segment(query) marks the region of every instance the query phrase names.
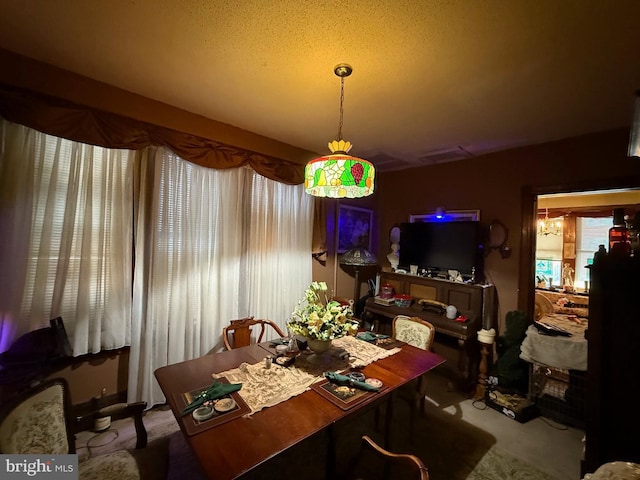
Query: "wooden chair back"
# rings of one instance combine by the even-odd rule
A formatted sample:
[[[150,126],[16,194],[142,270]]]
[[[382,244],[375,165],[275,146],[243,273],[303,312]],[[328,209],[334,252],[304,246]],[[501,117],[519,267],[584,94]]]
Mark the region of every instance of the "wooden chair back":
[[[368,436],[363,435],[359,454],[352,461],[346,477],[361,480],[368,477],[375,478],[412,478],[416,480],[429,480],[429,474],[427,468],[420,458],[414,455],[406,453],[398,453],[392,452],[380,446]],[[384,474],[381,476],[380,467],[380,461],[384,464]],[[375,458],[371,457],[372,453]]]
[[[397,315],[393,320],[393,338],[407,343],[415,347],[431,351],[434,340],[436,330],[433,324],[419,317],[411,317],[404,315]],[[415,415],[418,410],[424,414],[425,404],[425,397],[427,393],[427,382],[424,374],[417,379],[417,384],[410,382],[399,389],[398,395],[410,402],[410,414],[409,433],[411,438],[413,438],[415,422]]]
[[[247,346],[251,344],[251,340],[253,328],[259,329],[259,333],[256,338],[256,343],[260,343],[264,337],[267,327],[271,327],[281,338],[286,336],[277,324],[271,320],[267,319],[256,319],[252,316],[230,321],[229,325],[223,328],[223,340],[227,350]]]
[[[419,317],[411,317],[404,315],[397,315],[393,320],[393,338],[407,343],[418,348],[431,351],[435,335],[435,328],[433,324]]]

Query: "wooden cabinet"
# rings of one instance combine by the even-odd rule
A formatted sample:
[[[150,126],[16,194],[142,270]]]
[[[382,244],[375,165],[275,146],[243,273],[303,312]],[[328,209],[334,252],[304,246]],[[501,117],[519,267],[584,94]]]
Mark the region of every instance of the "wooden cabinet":
[[[396,294],[403,293],[413,295],[415,302],[409,307],[386,306],[375,303],[375,298],[368,298],[364,311],[375,317],[381,323],[389,329],[392,319],[397,315],[417,316],[431,322],[437,330],[433,349],[438,353],[445,353],[439,350],[446,346],[454,348],[456,355],[456,369],[459,387],[463,390],[470,391],[474,388],[477,380],[480,353],[477,332],[481,328],[492,328],[495,324],[495,289],[493,285],[459,283],[437,278],[428,278],[382,271],[380,278],[380,285],[389,284],[393,286]],[[418,299],[436,300],[447,305],[454,305],[458,311],[458,315],[464,315],[469,319],[463,323],[449,319],[444,315],[425,310],[417,303]]]
[[[609,255],[598,259],[590,268],[590,283],[589,324],[587,332],[588,343],[587,402],[587,410],[585,432],[585,451],[582,467],[583,473],[591,473],[604,463],[612,461],[627,461],[640,463],[640,451],[636,439],[640,431],[640,411],[634,404],[640,396],[640,384],[637,371],[640,360],[640,256],[617,260]]]

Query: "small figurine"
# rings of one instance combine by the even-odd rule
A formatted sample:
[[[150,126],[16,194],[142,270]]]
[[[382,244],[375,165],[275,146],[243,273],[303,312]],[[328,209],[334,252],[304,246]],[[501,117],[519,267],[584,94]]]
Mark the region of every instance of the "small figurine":
[[[573,276],[575,271],[570,265],[569,263],[564,263],[562,275],[563,277],[563,287],[564,291],[569,293],[574,291],[574,281]]]
[[[399,244],[397,243],[392,243],[391,246],[391,252],[387,255],[387,259],[388,259],[394,271],[397,270],[399,263]]]

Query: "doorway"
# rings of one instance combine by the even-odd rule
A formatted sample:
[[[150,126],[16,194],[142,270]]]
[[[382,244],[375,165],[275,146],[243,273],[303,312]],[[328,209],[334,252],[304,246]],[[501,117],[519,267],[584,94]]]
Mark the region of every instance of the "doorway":
[[[640,210],[640,177],[614,179],[596,184],[592,182],[583,184],[536,187],[527,186],[522,189],[522,249],[520,257],[518,305],[520,309],[526,311],[533,319],[535,303],[535,290],[536,282],[535,273],[537,238],[537,228],[538,212],[541,204],[548,206],[551,213],[555,207],[558,211],[570,209],[590,209],[594,211],[599,211],[601,215],[611,215],[614,207],[619,206],[633,207]],[[621,206],[618,202],[623,202]]]
[[[640,189],[616,189],[599,191],[538,195],[536,248],[535,261],[535,286],[553,291],[564,291],[571,294],[575,293],[588,295],[589,287],[589,272],[588,265],[592,264],[594,254],[601,246],[606,248],[608,243],[608,232],[613,223],[613,209],[620,208],[632,217],[640,206]]]

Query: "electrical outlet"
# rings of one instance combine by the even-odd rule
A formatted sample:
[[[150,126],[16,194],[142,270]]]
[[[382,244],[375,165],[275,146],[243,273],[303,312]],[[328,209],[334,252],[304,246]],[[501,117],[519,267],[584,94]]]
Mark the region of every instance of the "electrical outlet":
[[[106,387],[103,387],[101,391],[101,397],[104,397],[106,395],[107,391]]]
[[[488,376],[487,383],[490,385],[497,385],[498,383],[498,377],[494,376]]]

